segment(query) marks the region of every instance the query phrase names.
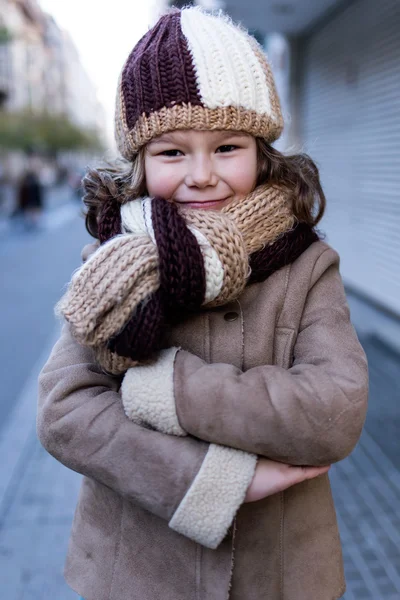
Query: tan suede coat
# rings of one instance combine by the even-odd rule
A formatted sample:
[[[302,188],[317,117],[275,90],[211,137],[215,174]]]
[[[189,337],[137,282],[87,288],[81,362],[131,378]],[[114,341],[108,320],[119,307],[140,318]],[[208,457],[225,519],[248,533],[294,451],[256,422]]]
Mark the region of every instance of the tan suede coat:
[[[168,526],[202,466],[211,443],[224,445],[296,465],[323,465],[339,461],[349,454],[359,438],[365,417],[368,385],[366,358],[351,324],[335,251],[318,241],[290,266],[279,270],[263,283],[248,286],[238,301],[194,316],[170,331],[169,345],[184,348],[176,356],[173,381],[177,416],[188,437],[175,437],[137,425],[126,418],[119,393],[120,380],[107,376],[95,365],[91,351],[78,345],[66,326],[39,378],[38,436],[45,448],[63,464],[85,475],[74,520],[65,572],[67,583],[87,600],[320,600],[339,599],[345,591],[340,543],[328,475],[308,481],[261,501],[237,506],[236,517],[216,550],[197,543]],[[209,509],[218,511],[229,498],[228,493]]]

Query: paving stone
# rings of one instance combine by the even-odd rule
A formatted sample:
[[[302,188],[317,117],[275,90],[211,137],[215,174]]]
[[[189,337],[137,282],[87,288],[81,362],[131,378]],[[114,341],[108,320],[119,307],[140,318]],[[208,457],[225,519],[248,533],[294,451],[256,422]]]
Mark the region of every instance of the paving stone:
[[[400,463],[394,464],[392,460],[394,450],[398,444],[398,440],[389,439],[393,428],[388,430],[385,425],[393,416],[395,402],[397,407],[395,422],[399,424],[398,393],[400,386],[400,357],[375,340],[365,340],[364,346],[369,359],[371,384],[370,389],[370,405],[372,409],[360,441],[352,455],[331,469],[331,481],[343,546],[343,551],[347,588],[342,600],[400,600],[400,518],[399,514],[400,498]],[[383,452],[382,447],[388,450],[388,455]],[[389,407],[382,403],[386,401]]]
[[[370,600],[375,600],[369,591],[368,588],[366,588],[364,584],[360,584],[362,585],[353,585],[352,587],[352,591],[356,598],[363,598],[363,600],[372,599]]]
[[[63,570],[72,520],[81,478],[61,465],[45,452],[34,434],[29,443],[30,452],[23,470],[17,473],[18,485],[13,488],[13,495],[0,513],[0,561],[1,597],[10,600],[77,600],[77,596],[67,585],[63,576]]]

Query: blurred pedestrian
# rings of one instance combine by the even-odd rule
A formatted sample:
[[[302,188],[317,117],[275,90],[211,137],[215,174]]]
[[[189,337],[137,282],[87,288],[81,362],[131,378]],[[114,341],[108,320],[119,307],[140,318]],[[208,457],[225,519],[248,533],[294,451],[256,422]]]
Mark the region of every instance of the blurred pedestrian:
[[[83,194],[82,181],[84,173],[76,169],[74,169],[69,172],[68,183],[72,191],[74,199],[80,202],[82,199]]]
[[[19,214],[22,218],[26,228],[30,229],[38,227],[42,213],[44,200],[43,197],[43,187],[37,174],[35,171],[30,169],[25,172],[19,183],[17,193],[17,210],[15,216]]]
[[[1,217],[4,212],[5,214],[5,202],[4,183],[4,170],[2,162],[0,160],[0,215]]]
[[[283,129],[281,111],[269,64],[256,41],[222,15],[212,15],[195,7],[165,14],[131,52],[120,77],[116,111],[116,138],[125,162],[90,170],[84,180],[87,229],[98,241],[84,252],[85,263],[75,274],[57,309],[68,321],[40,377],[38,432],[41,442],[60,462],[85,475],[74,522],[65,572],[67,582],[87,600],[121,599],[210,600],[331,600],[344,594],[343,569],[338,531],[327,472],[330,464],[345,457],[357,443],[365,417],[367,393],[367,361],[351,324],[336,252],[321,240],[316,227],[324,211],[325,199],[315,164],[307,155],[284,156],[271,146]]]

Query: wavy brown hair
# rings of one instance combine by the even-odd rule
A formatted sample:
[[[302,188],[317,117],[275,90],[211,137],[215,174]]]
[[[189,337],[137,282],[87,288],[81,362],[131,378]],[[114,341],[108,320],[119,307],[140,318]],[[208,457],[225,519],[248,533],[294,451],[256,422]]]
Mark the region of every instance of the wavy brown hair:
[[[305,154],[290,155],[286,156],[268,144],[262,138],[257,138],[258,168],[257,186],[268,182],[282,186],[290,192],[290,200],[292,204],[292,209],[297,221],[308,224],[314,228],[320,220],[325,212],[326,200],[320,181],[318,168],[311,158]],[[88,169],[82,181],[84,192],[83,201],[86,206],[85,221],[87,230],[93,237],[98,238],[98,217],[101,209],[105,202],[113,199],[122,204],[130,200],[147,195],[144,166],[145,146],[139,151],[132,163],[122,159],[118,159],[112,163],[105,163],[102,167]]]

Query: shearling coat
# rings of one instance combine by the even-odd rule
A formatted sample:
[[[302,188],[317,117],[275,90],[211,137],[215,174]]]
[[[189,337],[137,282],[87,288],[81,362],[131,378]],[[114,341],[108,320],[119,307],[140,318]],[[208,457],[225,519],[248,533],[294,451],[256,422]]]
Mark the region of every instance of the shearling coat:
[[[182,348],[175,356],[170,388],[179,424],[188,435],[179,438],[134,423],[126,417],[120,395],[120,380],[105,374],[94,363],[92,351],[77,344],[66,325],[41,374],[39,384],[38,435],[44,447],[62,463],[84,475],[64,573],[69,585],[88,600],[228,600],[333,600],[341,597],[345,589],[339,536],[328,476],[324,475],[255,503],[241,504],[254,469],[253,454],[296,465],[326,465],[347,457],[359,438],[365,417],[368,383],[366,359],[350,321],[336,252],[322,242],[313,243],[293,264],[274,273],[265,282],[249,285],[237,301],[192,316],[169,331],[168,345]]]

